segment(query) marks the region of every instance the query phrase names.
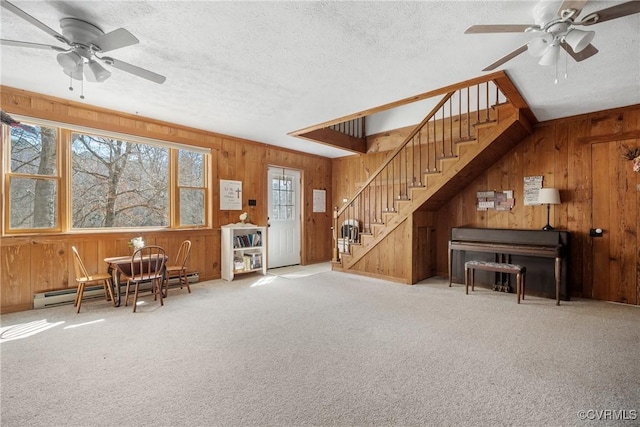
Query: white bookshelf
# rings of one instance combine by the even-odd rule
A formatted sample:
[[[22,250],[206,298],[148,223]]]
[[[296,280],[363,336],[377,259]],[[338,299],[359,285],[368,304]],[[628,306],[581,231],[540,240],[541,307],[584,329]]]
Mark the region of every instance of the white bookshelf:
[[[236,275],[256,272],[260,272],[265,276],[267,272],[266,245],[267,232],[266,234],[266,227],[262,227],[252,224],[237,223],[226,225],[221,227],[222,232],[221,237],[221,275],[224,280],[232,281]]]

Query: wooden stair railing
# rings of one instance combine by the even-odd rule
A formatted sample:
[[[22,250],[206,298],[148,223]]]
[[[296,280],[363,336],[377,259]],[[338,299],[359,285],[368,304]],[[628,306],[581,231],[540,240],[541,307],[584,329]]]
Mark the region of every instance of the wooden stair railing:
[[[495,123],[498,119],[495,106],[510,102],[501,89],[500,83],[489,78],[485,81],[472,80],[470,84],[445,93],[440,101],[388,156],[341,208],[335,207],[334,215],[333,237],[334,241],[333,262],[339,262],[342,253],[349,253],[350,244],[360,245],[363,235],[374,235],[373,227],[380,228],[391,215],[398,212],[399,203],[409,200],[412,189],[423,188],[429,174],[442,174],[442,161],[456,158],[458,143],[476,140],[477,128]],[[344,235],[346,230],[342,225],[355,223],[359,225],[359,233]]]

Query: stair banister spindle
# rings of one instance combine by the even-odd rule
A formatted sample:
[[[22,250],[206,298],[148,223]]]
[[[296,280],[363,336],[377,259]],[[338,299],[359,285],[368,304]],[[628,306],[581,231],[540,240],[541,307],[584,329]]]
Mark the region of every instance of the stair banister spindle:
[[[466,109],[467,115],[466,113],[467,119],[467,138],[471,140],[471,124],[470,113],[471,109],[470,104],[470,88],[468,87],[466,88],[467,98],[467,102]]]
[[[368,220],[370,228],[371,228],[372,220],[371,213],[372,215],[371,206],[371,187],[369,186],[364,188],[368,189],[367,190],[368,195],[367,199],[368,215]]]
[[[415,135],[413,139],[412,137],[412,155],[411,168],[412,182],[412,186],[416,186],[415,167]]]
[[[445,151],[445,110],[444,105],[441,109],[441,131],[442,143],[441,148],[442,146],[441,156],[444,157],[446,156]]]
[[[433,153],[434,153],[433,159],[434,165],[433,169],[434,171],[438,171],[438,163],[437,159],[438,153],[438,138],[436,122],[437,122],[437,118],[435,114],[434,113],[433,122],[433,129],[434,145],[434,149]]]
[[[452,102],[450,98],[449,103],[449,117],[450,141],[449,145],[450,149],[450,156],[453,156],[453,130],[454,126],[453,121],[453,117]]]
[[[409,144],[406,144],[404,150],[404,157],[405,161],[404,162],[405,166],[404,189],[405,189],[404,194],[404,199],[408,199],[409,183],[409,161],[408,157],[409,151]]]
[[[338,207],[336,206],[333,212],[333,228],[332,232],[334,241],[333,240],[334,246],[333,244],[332,259],[335,262],[339,261],[338,260]]]
[[[378,199],[377,195],[378,189],[377,184],[376,186],[378,176],[376,175],[373,182],[374,198],[374,222],[377,223],[378,221],[377,198]]]
[[[461,90],[457,90],[458,100],[458,125],[459,123],[458,130],[458,134],[459,140],[462,140],[462,100],[461,102],[462,95]]]
[[[480,86],[478,83],[476,86],[476,123],[480,122]]]
[[[487,123],[490,119],[489,114],[489,82],[487,82],[485,83],[486,91],[486,119]]]
[[[386,204],[385,211],[389,212],[389,193],[388,189],[389,185],[389,167],[386,168],[386,182],[385,187],[387,190],[385,196],[385,202]]]
[[[418,168],[418,173],[420,174],[420,178],[417,185],[422,186],[422,141],[421,137],[422,133],[422,128],[418,133],[418,151],[419,155],[418,159],[419,163]]]
[[[398,162],[398,170],[397,174],[394,174],[394,178],[397,180],[398,184],[398,193],[393,195],[397,200],[401,200],[402,190],[401,180],[402,172],[402,150],[399,152],[395,161]]]
[[[430,172],[430,136],[429,125],[425,126],[425,127],[427,131],[426,140],[426,172]]]
[[[390,191],[391,201],[391,207],[392,211],[396,211],[395,194],[395,158],[393,161],[388,164],[386,168],[389,172],[391,175],[391,187]]]

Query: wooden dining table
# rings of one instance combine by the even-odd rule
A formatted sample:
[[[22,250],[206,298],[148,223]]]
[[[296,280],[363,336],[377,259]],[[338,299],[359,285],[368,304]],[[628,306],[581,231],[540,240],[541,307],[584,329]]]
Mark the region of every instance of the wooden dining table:
[[[115,301],[115,306],[119,307],[121,303],[121,293],[120,289],[123,284],[120,281],[122,275],[131,277],[131,265],[132,255],[120,256],[103,258],[108,265],[108,273],[112,275]],[[146,257],[143,261],[148,262],[156,259],[159,257],[156,256],[152,257]],[[162,275],[162,283],[164,283],[165,278],[166,268],[163,266]],[[165,256],[165,267],[168,257]]]

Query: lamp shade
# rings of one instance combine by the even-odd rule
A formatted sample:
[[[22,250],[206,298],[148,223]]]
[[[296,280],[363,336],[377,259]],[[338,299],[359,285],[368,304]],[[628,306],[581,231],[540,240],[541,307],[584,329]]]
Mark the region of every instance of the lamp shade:
[[[595,35],[595,31],[584,31],[576,29],[572,29],[565,37],[565,42],[570,45],[574,52],[577,53],[585,49],[590,43],[593,39]]]
[[[547,50],[551,45],[553,38],[550,34],[546,34],[542,36],[532,39],[527,45],[528,53],[532,56],[536,57],[540,57],[544,55]]]
[[[88,81],[93,82],[102,82],[106,80],[106,79],[110,77],[111,73],[103,67],[97,62],[91,59],[87,64],[87,65],[84,69],[84,74]]]
[[[83,76],[83,65],[82,60],[77,67],[73,69],[64,69],[63,72],[70,77],[77,80],[82,80]]]
[[[64,70],[70,73],[75,72],[78,66],[83,62],[82,58],[76,52],[73,51],[69,52],[61,53],[57,55],[57,62],[62,66]]]
[[[543,204],[560,204],[561,202],[559,190],[555,188],[540,188],[538,195],[538,203]]]
[[[557,44],[553,44],[545,51],[539,62],[540,65],[552,65],[556,64],[559,56],[560,50],[560,46]]]

